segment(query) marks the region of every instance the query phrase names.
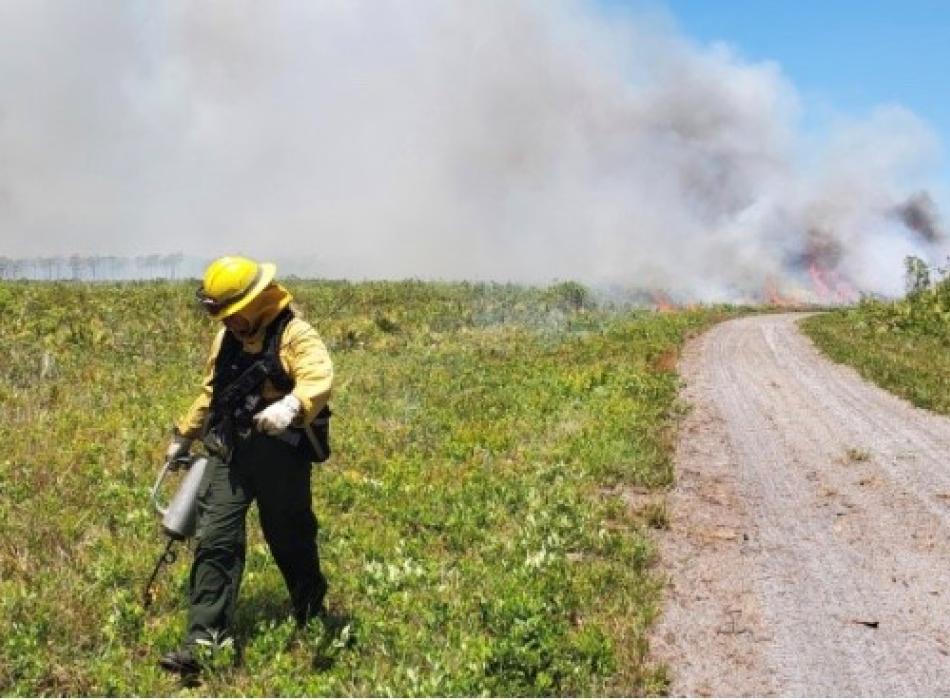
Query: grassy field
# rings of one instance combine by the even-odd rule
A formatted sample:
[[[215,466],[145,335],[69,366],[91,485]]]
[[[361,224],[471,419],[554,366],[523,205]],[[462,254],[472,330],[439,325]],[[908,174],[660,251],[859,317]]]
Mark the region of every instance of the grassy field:
[[[854,366],[864,377],[922,407],[950,415],[950,278],[933,287],[897,302],[866,300],[854,308],[811,317],[803,322],[802,327],[818,346],[834,360]]]
[[[337,367],[332,460],[314,475],[314,496],[335,624],[295,632],[282,584],[252,513],[247,566],[237,613],[237,647],[217,650],[203,687],[187,690],[156,667],[156,655],[180,642],[189,559],[187,551],[164,573],[153,608],[142,610],[142,586],[164,542],[147,499],[175,416],[192,400],[214,327],[193,305],[193,283],[62,284],[3,283],[0,287],[0,608],[0,693],[7,695],[628,695],[663,693],[665,671],[645,664],[645,633],[660,601],[649,528],[663,519],[629,512],[620,495],[622,485],[662,488],[671,482],[671,438],[678,412],[675,358],[683,339],[727,313],[709,309],[662,314],[596,307],[583,288],[567,283],[544,289],[469,284],[289,282],[303,310],[325,337]]]

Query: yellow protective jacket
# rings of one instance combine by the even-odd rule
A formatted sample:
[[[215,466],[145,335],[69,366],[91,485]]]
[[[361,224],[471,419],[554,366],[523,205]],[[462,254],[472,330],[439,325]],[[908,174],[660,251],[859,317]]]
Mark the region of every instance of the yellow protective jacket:
[[[310,423],[329,400],[333,377],[332,364],[325,345],[311,324],[295,316],[286,326],[279,342],[279,356],[284,369],[294,382],[292,393],[301,403],[301,413],[294,424],[300,426]],[[288,291],[275,282],[264,289],[258,297],[239,313],[252,323],[247,336],[238,336],[245,352],[256,354],[262,351],[267,326],[293,300]],[[186,437],[196,439],[203,435],[211,401],[215,363],[227,330],[222,328],[214,339],[205,368],[201,391],[187,412],[176,423],[177,432]],[[279,399],[284,395],[267,380],[262,389],[262,397],[269,402]]]

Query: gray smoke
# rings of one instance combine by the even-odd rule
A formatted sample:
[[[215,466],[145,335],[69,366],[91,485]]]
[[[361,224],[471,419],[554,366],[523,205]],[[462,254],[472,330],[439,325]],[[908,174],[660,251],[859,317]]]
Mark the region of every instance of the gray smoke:
[[[829,126],[816,144],[800,135],[800,98],[775,64],[745,62],[724,45],[696,46],[660,18],[606,16],[591,3],[568,0],[469,2],[370,0],[307,2],[50,2],[6,0],[0,11],[0,253],[14,256],[99,253],[125,255],[179,250],[207,258],[235,251],[267,259],[312,259],[312,273],[326,276],[513,280],[540,283],[569,278],[604,285],[662,289],[680,298],[739,299],[754,297],[770,282],[791,291],[810,285],[802,262],[811,259],[816,230],[833,256],[834,274],[863,291],[900,292],[903,255],[940,259],[939,238],[921,234],[920,218],[892,214],[925,186],[938,144],[926,125],[900,106],[883,107],[863,120]]]
[[[919,234],[926,243],[938,243],[946,238],[940,227],[936,205],[929,193],[925,192],[918,192],[911,196],[905,202],[894,209],[894,213],[907,228]]]

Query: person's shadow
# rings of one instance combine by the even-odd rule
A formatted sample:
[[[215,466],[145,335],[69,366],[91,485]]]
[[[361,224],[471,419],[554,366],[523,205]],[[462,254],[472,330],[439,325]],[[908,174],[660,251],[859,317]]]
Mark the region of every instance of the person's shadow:
[[[305,627],[297,629],[295,633],[288,641],[288,646],[304,639],[315,646],[312,667],[316,673],[331,669],[341,651],[353,647],[355,643],[355,620],[349,612],[331,607],[326,613],[311,620]],[[283,593],[275,595],[271,592],[258,589],[240,597],[235,613],[234,627],[235,637],[235,666],[243,666],[244,648],[248,640],[252,638],[263,622],[272,621],[280,623],[289,620],[291,615],[290,604]]]
[[[320,672],[329,670],[333,665],[342,651],[353,647],[356,643],[355,626],[355,619],[346,611],[331,609],[324,615],[308,624],[308,628],[317,625],[322,626],[322,634],[317,642],[312,661],[313,671]]]

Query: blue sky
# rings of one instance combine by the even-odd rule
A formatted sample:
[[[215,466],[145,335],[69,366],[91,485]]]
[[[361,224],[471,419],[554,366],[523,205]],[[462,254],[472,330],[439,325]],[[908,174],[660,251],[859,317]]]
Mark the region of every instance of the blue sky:
[[[806,124],[819,113],[833,111],[852,116],[866,115],[878,104],[897,103],[913,111],[937,133],[943,145],[941,162],[944,182],[950,182],[950,84],[950,0],[603,0],[607,6],[667,11],[685,35],[702,44],[723,40],[734,47],[742,58],[752,61],[769,60],[777,62],[802,97]]]

